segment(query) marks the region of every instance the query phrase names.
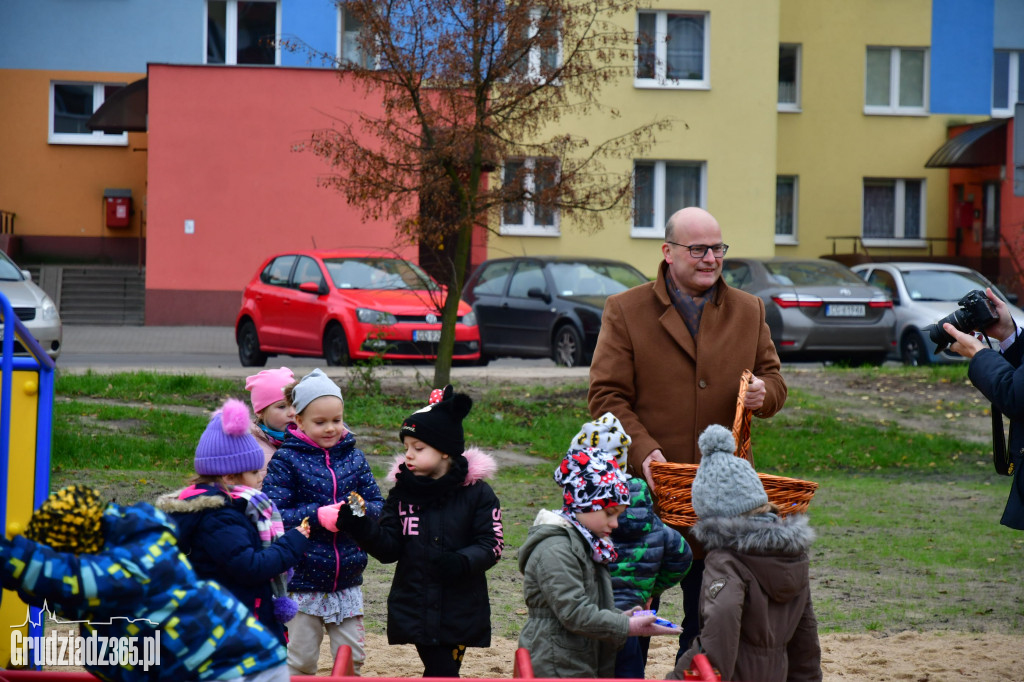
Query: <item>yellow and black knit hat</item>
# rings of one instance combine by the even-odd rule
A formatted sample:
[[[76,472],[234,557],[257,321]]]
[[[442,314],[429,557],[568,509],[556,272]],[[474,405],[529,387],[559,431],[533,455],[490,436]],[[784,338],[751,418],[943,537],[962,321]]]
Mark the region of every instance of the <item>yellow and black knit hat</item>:
[[[101,521],[106,505],[100,498],[99,492],[91,487],[71,485],[52,493],[37,511],[33,513],[25,534],[27,538],[46,545],[57,551],[78,554],[87,553],[94,554],[99,552],[104,542]]]

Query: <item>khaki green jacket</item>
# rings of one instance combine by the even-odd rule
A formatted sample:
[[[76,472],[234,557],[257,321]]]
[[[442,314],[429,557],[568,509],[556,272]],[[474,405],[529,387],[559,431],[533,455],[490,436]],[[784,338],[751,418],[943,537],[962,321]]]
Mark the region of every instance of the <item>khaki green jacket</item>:
[[[529,616],[519,638],[519,646],[529,650],[535,676],[539,678],[613,677],[616,654],[628,637],[629,617],[615,608],[611,580],[607,567],[592,560],[590,547],[578,530],[555,513],[542,509],[519,552],[519,567],[524,576],[524,594]]]

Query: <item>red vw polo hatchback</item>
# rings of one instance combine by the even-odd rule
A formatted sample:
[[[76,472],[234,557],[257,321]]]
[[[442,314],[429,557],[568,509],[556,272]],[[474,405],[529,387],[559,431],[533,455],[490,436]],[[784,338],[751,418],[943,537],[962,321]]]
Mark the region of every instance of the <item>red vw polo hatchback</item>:
[[[328,365],[341,366],[352,360],[370,359],[378,355],[389,360],[434,361],[441,332],[440,312],[445,290],[416,264],[383,251],[361,250],[310,250],[285,253],[267,258],[245,289],[235,328],[240,361],[243,366],[263,366],[270,355],[282,354],[325,358]],[[460,300],[453,360],[471,362],[479,360],[481,340],[472,307]]]

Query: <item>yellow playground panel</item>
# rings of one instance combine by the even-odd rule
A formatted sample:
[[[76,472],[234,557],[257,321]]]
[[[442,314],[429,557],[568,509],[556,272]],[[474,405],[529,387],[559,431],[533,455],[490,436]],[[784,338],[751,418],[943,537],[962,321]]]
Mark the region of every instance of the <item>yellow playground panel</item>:
[[[0,426],[0,527],[8,538],[24,533],[34,509],[49,495],[49,484],[53,402],[53,362],[38,346],[17,319],[7,299],[0,294]],[[20,628],[23,635],[41,635],[41,628],[29,624],[30,608],[13,592],[4,590],[0,596],[0,667],[6,667],[10,659],[10,646],[14,630]],[[15,340],[28,352],[28,356],[14,355]],[[39,624],[38,609],[32,609],[31,620]]]

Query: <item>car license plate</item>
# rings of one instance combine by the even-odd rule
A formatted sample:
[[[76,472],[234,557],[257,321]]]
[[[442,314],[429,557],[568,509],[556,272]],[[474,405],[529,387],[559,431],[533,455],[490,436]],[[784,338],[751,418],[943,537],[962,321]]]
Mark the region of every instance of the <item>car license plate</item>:
[[[440,341],[441,330],[414,330],[413,335],[413,340],[415,341],[436,342]]]
[[[831,317],[863,317],[865,314],[865,306],[862,304],[831,304],[826,306],[825,315]]]

